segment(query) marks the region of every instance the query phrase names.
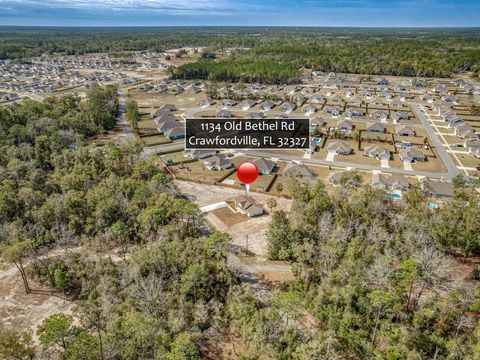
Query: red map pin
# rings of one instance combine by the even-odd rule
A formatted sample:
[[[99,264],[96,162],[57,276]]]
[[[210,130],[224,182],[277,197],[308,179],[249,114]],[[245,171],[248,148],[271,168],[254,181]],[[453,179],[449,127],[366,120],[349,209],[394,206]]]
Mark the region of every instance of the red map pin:
[[[237,177],[242,183],[247,184],[251,184],[257,179],[259,171],[256,165],[250,162],[245,162],[241,164],[240,164],[237,169]]]

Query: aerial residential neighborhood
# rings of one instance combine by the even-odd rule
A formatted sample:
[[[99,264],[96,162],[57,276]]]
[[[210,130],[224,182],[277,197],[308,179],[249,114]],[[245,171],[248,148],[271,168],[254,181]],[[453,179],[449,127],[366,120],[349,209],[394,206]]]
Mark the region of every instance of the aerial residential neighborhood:
[[[46,3],[35,1],[0,1],[0,359],[102,360],[139,359],[194,360],[362,360],[367,359],[480,360],[480,3],[473,1],[281,1],[210,0],[206,1],[54,1]]]

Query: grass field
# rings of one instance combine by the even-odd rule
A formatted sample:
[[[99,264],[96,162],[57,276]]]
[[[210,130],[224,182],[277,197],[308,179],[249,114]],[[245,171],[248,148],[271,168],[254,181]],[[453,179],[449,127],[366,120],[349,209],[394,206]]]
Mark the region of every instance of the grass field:
[[[139,131],[144,132],[150,133],[151,132],[158,132],[156,124],[152,119],[148,119],[150,120],[145,120],[138,123],[138,125]]]
[[[218,219],[228,227],[232,226],[245,221],[251,219],[247,216],[238,212],[234,212],[230,207],[226,206],[209,212],[214,215],[218,218]],[[232,201],[230,205],[230,206],[234,206]]]
[[[461,162],[463,166],[475,168],[475,167],[480,166],[480,159],[470,155],[467,153],[463,154],[457,154],[457,156]]]
[[[210,181],[217,181],[229,172],[233,168],[218,171],[214,170],[209,170],[204,166],[202,160],[182,165],[181,164],[170,167],[173,172],[178,175],[186,178],[194,180],[196,179]]]
[[[184,152],[182,151],[177,151],[179,152],[175,152],[166,154],[159,154],[159,157],[166,162],[170,160],[171,162],[175,163],[188,160],[192,159],[184,156]]]
[[[436,149],[431,150],[433,151],[436,156],[436,158],[434,158],[430,156],[427,157],[427,161],[421,162],[423,161],[419,161],[412,164],[412,166],[413,170],[431,172],[446,172],[447,170],[440,158],[438,153]],[[431,155],[431,152],[427,150],[423,149],[418,149],[425,153],[426,154]]]
[[[144,142],[146,146],[151,146],[169,142],[171,142],[169,139],[165,138],[166,137],[162,134],[158,134],[158,135],[142,137],[142,141]]]

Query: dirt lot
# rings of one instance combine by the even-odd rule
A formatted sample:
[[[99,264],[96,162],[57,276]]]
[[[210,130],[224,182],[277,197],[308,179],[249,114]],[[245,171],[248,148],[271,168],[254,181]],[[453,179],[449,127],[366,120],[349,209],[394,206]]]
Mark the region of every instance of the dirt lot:
[[[59,312],[70,312],[74,305],[74,303],[52,295],[32,293],[27,295],[25,293],[19,272],[15,266],[8,264],[0,263],[0,317],[2,324],[7,328],[15,328],[15,330],[26,331],[31,330],[35,333],[36,328],[45,318],[54,313]],[[41,286],[30,281],[31,288],[38,290],[48,290],[40,288]]]
[[[165,93],[157,93],[141,92],[131,91],[130,94],[132,97],[138,104],[141,109],[141,112],[146,112],[150,113],[153,109],[159,107],[164,104],[175,104],[178,109],[176,113],[181,113],[190,108],[198,107],[201,100],[207,98],[207,95],[204,93],[193,94],[187,93],[183,93],[176,95]]]
[[[210,212],[206,214],[206,219],[219,230],[229,233],[232,237],[233,243],[243,247],[245,246],[248,240],[248,249],[259,256],[265,256],[267,248],[266,233],[272,215],[265,215],[258,217],[248,219],[232,225],[223,223],[219,218]],[[199,206],[203,206],[233,199],[237,196],[246,193],[242,190],[233,189],[216,186],[199,184],[185,181],[174,180],[174,183],[184,195]],[[291,206],[291,200],[282,198],[277,198],[278,208],[288,212]],[[251,195],[255,200],[264,205],[271,196],[252,192]]]
[[[230,227],[242,222],[245,221],[249,220],[249,217],[245,215],[238,212],[235,212],[228,206],[211,211],[210,214],[211,214],[218,218],[222,223],[228,227]],[[228,205],[232,206],[231,203],[233,203],[234,202],[228,202],[231,204]]]

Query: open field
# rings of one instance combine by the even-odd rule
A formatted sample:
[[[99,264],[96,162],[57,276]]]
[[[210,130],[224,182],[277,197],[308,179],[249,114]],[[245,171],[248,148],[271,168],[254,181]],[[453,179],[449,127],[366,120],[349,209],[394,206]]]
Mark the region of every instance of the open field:
[[[215,216],[216,217],[224,224],[228,227],[241,223],[241,222],[249,220],[249,217],[240,213],[241,212],[235,212],[228,206],[226,206],[212,211],[211,210],[210,214]]]
[[[185,164],[181,164],[169,167],[177,175],[187,179],[196,179],[210,181],[217,181],[229,172],[231,171],[231,169],[221,170],[209,170],[204,166],[202,161],[196,161]]]

